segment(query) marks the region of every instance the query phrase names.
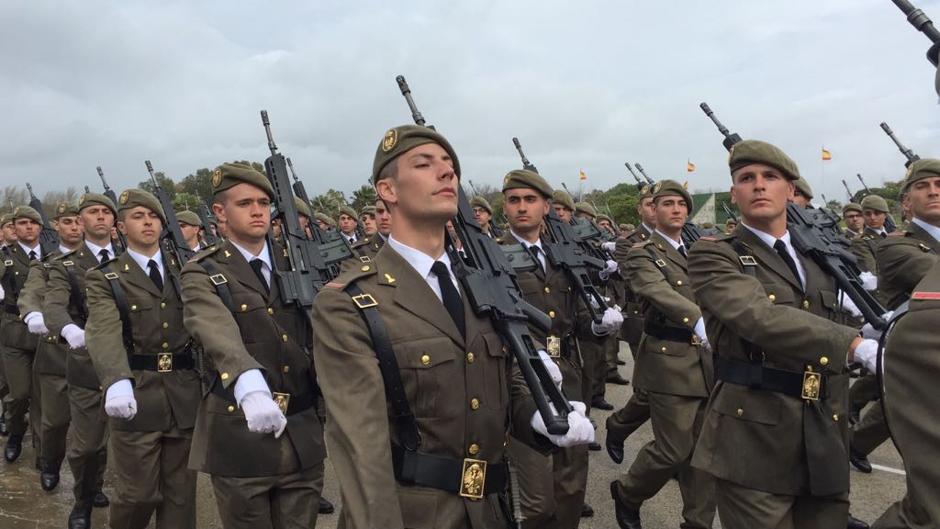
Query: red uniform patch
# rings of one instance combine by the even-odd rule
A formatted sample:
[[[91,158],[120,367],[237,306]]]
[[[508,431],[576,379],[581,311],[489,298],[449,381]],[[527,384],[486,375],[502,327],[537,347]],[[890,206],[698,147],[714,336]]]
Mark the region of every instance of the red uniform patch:
[[[940,292],[914,292],[911,297],[912,299],[919,300],[940,300]]]

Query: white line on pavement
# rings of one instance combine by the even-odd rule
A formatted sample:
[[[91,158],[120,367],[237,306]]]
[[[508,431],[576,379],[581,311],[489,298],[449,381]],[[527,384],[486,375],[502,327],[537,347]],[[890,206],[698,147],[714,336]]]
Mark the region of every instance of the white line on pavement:
[[[871,464],[872,468],[875,469],[903,476],[907,473],[903,470],[877,464]]]

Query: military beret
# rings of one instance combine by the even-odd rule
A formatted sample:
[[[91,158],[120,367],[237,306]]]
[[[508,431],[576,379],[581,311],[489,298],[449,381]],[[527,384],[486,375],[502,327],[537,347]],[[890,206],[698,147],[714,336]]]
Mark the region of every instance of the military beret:
[[[486,210],[489,214],[493,214],[492,208],[487,200],[483,196],[477,195],[471,199],[470,203],[471,207],[478,207]]]
[[[811,200],[814,196],[811,188],[808,182],[805,178],[800,177],[794,181],[795,187],[807,198]]]
[[[317,221],[322,222],[330,226],[335,226],[336,222],[333,218],[321,212],[317,212],[314,216]]]
[[[502,190],[504,192],[511,189],[533,189],[537,191],[547,199],[551,199],[553,195],[553,190],[546,180],[538,174],[532,171],[524,169],[518,169],[509,172],[504,176]]]
[[[636,227],[635,225],[631,223],[626,223],[628,224],[621,225],[621,229],[624,229],[628,231],[633,231],[637,228]]]
[[[730,217],[726,219],[725,224],[726,226],[730,224],[737,224],[737,223],[736,219]]]
[[[344,205],[339,208],[339,213],[340,215],[344,214],[354,219],[358,219],[358,215],[356,211],[351,207],[347,205]]]
[[[361,210],[359,214],[360,219],[363,216],[369,214],[367,215],[375,216],[376,212],[376,210],[374,206],[366,206],[361,209]]]
[[[686,202],[687,210],[690,214],[694,207],[693,200],[687,189],[681,184],[673,180],[662,180],[653,185],[652,194],[654,201],[658,198],[665,196],[681,196]]]
[[[563,189],[556,189],[552,195],[552,199],[555,204],[559,204],[571,211],[574,212],[576,208],[575,203],[573,199],[568,192]]]
[[[593,218],[597,218],[597,212],[593,205],[585,202],[579,202],[575,204],[575,212],[584,214],[588,215]]]
[[[888,213],[889,211],[888,205],[886,201],[883,197],[876,195],[867,195],[861,202],[861,206],[862,208],[876,211],[884,213]]]
[[[652,192],[653,184],[645,184],[640,188],[639,197],[640,202],[645,198],[652,198]]]
[[[458,159],[453,148],[444,136],[430,128],[416,125],[403,125],[387,130],[377,148],[373,164],[372,179],[373,185],[377,182],[382,169],[400,155],[416,147],[430,143],[435,143],[439,145],[450,155],[456,175],[460,177],[460,169]]]
[[[614,224],[613,221],[608,215],[604,214],[598,214],[596,220],[598,221],[605,220],[612,225]]]
[[[57,220],[62,217],[71,216],[76,216],[79,214],[79,210],[76,204],[72,202],[68,201],[63,201],[58,203],[55,210],[55,214],[53,218]]]
[[[78,210],[80,211],[93,205],[99,205],[107,207],[116,215],[117,211],[116,206],[110,198],[102,194],[94,193],[83,193],[79,199],[78,206]]]
[[[842,209],[842,215],[844,216],[849,211],[855,211],[861,214],[863,210],[861,205],[856,203],[849,203],[844,205]]]
[[[747,165],[758,163],[773,167],[781,171],[786,178],[793,180],[800,178],[799,170],[795,162],[780,149],[772,144],[757,140],[745,140],[735,144],[732,148],[729,159],[729,165],[731,173]]]
[[[902,192],[907,192],[908,188],[915,182],[924,179],[932,177],[940,177],[940,160],[936,159],[921,159],[912,163],[909,167],[902,185]]]
[[[164,211],[159,202],[154,195],[141,189],[132,188],[123,191],[120,195],[118,201],[118,212],[137,207],[144,207],[156,213],[165,225],[166,219]]]
[[[242,163],[224,163],[215,169],[212,174],[211,181],[213,193],[215,195],[232,187],[238,184],[247,183],[256,187],[264,191],[272,200],[274,196],[274,191],[267,177],[262,173],[255,169],[250,165]]]
[[[197,214],[193,212],[188,210],[184,210],[176,213],[176,217],[179,222],[187,224],[191,226],[201,226],[202,224],[200,219]]]
[[[42,218],[39,212],[33,208],[29,206],[17,206],[13,212],[13,219],[14,221],[21,218],[28,218],[33,220],[41,225],[43,224]]]
[[[296,196],[294,198],[294,204],[297,211],[299,215],[303,215],[309,218],[312,218],[312,213],[310,208],[303,200]]]
[[[0,227],[1,227],[9,223],[13,222],[14,219],[12,211],[1,216],[0,217]]]

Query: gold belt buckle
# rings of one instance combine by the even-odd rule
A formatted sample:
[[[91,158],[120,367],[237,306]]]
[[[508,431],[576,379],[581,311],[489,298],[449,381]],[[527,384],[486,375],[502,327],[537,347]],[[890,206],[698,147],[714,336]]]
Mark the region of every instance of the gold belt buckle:
[[[807,400],[818,401],[820,397],[821,383],[822,381],[821,374],[808,369],[804,373],[801,396],[802,399]]]
[[[159,353],[157,361],[157,372],[162,373],[168,373],[173,371],[173,353]]]
[[[559,358],[561,355],[561,338],[556,336],[547,336],[547,352],[550,357],[555,358]]]
[[[273,398],[275,402],[278,406],[282,413],[283,413],[286,417],[290,398],[290,393],[285,393],[273,392]]]
[[[468,458],[464,458],[463,463],[459,496],[473,500],[481,500],[484,495],[484,489],[487,466],[487,461]]]

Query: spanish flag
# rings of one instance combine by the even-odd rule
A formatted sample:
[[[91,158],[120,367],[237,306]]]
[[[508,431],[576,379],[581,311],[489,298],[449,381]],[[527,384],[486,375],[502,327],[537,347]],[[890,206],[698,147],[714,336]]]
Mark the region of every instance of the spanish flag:
[[[696,168],[695,164],[688,160],[687,161],[687,172],[691,173],[694,172],[695,172]]]
[[[579,180],[583,181],[587,179],[587,177],[584,171],[583,170],[579,170]]]
[[[822,160],[827,161],[832,159],[832,156],[829,150],[828,150],[823,147],[821,157],[822,155]]]

